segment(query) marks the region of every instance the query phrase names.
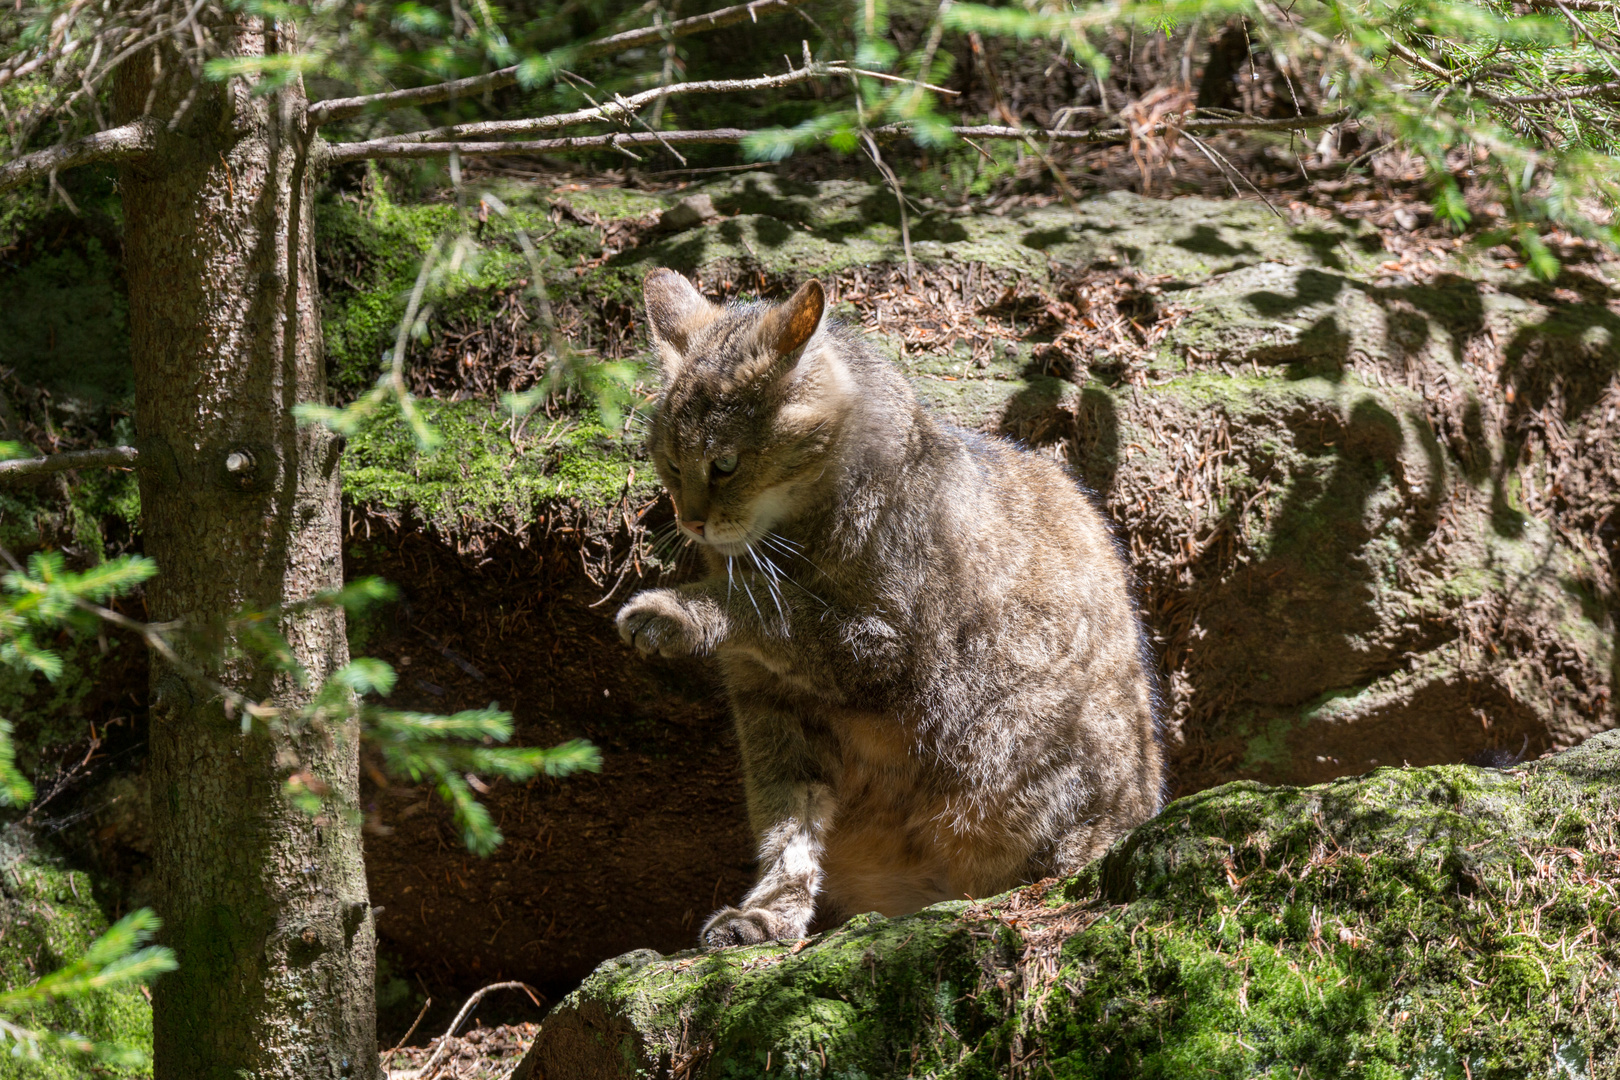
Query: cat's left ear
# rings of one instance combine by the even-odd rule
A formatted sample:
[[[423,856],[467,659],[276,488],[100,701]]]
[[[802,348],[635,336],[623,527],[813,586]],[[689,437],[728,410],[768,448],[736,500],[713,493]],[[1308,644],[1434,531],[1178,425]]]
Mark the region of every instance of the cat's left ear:
[[[665,384],[669,383],[685,363],[685,357],[693,338],[719,316],[721,309],[707,300],[684,276],[667,268],[657,268],[648,275],[644,283],[644,301],[648,317],[650,336],[659,360]]]
[[[764,340],[784,365],[790,367],[796,362],[801,351],[813,336],[821,324],[826,304],[825,293],[820,281],[813,279],[802,284],[787,301],[771,309],[763,321],[760,332]]]

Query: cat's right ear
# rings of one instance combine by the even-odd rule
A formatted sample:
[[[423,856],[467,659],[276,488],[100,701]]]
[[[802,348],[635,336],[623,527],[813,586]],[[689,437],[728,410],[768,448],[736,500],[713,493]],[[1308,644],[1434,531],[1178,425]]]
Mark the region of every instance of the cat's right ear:
[[[716,319],[722,310],[708,300],[682,275],[667,268],[658,268],[649,273],[644,282],[644,300],[650,328],[650,336],[657,354],[664,382],[669,384],[683,367],[692,338]]]

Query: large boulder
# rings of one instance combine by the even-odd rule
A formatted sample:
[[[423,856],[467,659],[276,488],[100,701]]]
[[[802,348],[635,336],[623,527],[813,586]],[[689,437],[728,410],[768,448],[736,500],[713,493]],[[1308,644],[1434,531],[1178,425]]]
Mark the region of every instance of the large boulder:
[[[869,915],[804,941],[662,957],[645,949],[607,962],[552,1011],[513,1080],[763,1076],[1102,1077],[1614,1077],[1620,1065],[1620,733],[1607,733],[1558,755],[1508,771],[1467,767],[1389,768],[1304,789],[1237,782],[1182,799],[1120,841],[1076,879],[1042,884],[985,901],[946,903],[898,920]]]

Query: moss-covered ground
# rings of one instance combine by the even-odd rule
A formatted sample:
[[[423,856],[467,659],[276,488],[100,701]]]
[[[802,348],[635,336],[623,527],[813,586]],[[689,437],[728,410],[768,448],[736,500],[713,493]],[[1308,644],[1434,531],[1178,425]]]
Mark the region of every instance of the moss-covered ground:
[[[895,921],[868,915],[804,942],[662,958],[636,953],[605,965],[549,1017],[531,1057],[543,1075],[756,1077],[1166,1077],[1387,1078],[1614,1077],[1620,1072],[1620,738],[1608,733],[1570,752],[1507,772],[1458,766],[1387,770],[1305,789],[1236,783],[1180,800],[1123,840],[1079,877],[980,902],[943,904]]]
[[[543,413],[521,423],[495,403],[484,401],[422,403],[422,417],[444,441],[437,449],[423,449],[391,405],[351,439],[345,455],[344,495],[373,515],[402,515],[450,539],[488,528],[502,528],[511,533],[527,532],[541,515],[542,507],[575,499],[596,509],[610,506],[628,493],[647,501],[656,478],[649,468],[637,470],[622,432],[605,428],[594,412],[569,413],[549,422]]]
[[[91,875],[68,867],[60,857],[36,841],[28,829],[11,824],[0,831],[0,987],[21,987],[77,958],[110,925]],[[151,1054],[151,1005],[141,987],[125,986],[54,1003],[9,1018],[25,1026],[76,1032],[101,1042],[115,1042]],[[10,1044],[0,1049],[0,1076],[20,1080],[79,1080],[91,1076],[109,1077],[150,1075],[149,1071],[129,1072],[48,1052],[35,1061],[13,1052]]]

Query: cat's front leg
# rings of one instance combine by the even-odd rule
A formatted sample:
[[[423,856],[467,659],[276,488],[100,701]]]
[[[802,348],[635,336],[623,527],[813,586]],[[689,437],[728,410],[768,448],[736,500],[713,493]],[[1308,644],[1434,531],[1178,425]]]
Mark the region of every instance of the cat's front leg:
[[[725,612],[705,596],[677,589],[654,589],[635,594],[617,614],[616,623],[622,640],[647,657],[655,653],[668,658],[710,654],[726,635]]]
[[[815,915],[815,897],[820,890],[824,833],[832,820],[834,804],[830,790],[822,784],[796,784],[778,793],[791,803],[791,812],[765,831],[760,844],[761,879],[737,907],[726,907],[712,915],[700,934],[703,945],[710,949],[754,944],[770,940],[792,940],[804,937]]]

